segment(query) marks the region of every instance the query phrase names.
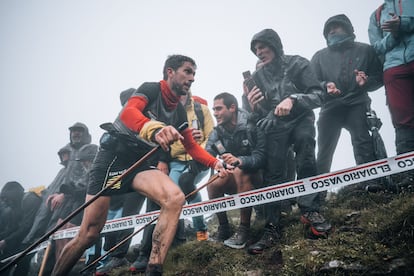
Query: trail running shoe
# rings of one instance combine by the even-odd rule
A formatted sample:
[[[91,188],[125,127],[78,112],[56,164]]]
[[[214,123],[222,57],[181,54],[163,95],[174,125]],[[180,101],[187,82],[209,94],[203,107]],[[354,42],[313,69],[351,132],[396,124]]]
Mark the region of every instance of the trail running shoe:
[[[236,232],[233,235],[233,236],[226,240],[224,242],[225,245],[231,248],[237,249],[241,249],[245,247],[248,239],[248,236],[249,228],[243,225],[240,225]]]
[[[114,268],[116,268],[127,265],[129,264],[127,260],[125,258],[109,257],[109,260],[102,266],[96,270],[95,275],[98,276],[105,276],[109,274]]]
[[[306,212],[302,215],[300,219],[303,224],[310,227],[311,232],[317,237],[322,237],[326,238],[329,232],[330,232],[332,228],[331,224],[318,212],[314,211],[312,212]]]
[[[147,256],[143,255],[140,254],[134,263],[130,266],[129,271],[133,273],[141,273],[145,272],[148,264],[149,259]]]
[[[267,224],[264,231],[263,235],[259,241],[252,245],[248,247],[248,253],[253,255],[258,254],[262,254],[264,250],[273,246],[280,240],[280,234],[277,227],[273,226],[274,225]]]

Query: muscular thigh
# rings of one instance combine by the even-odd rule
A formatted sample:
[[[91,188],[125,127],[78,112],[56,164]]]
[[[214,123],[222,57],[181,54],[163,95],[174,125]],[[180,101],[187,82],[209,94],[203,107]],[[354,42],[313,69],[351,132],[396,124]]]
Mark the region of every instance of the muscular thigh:
[[[134,178],[132,184],[133,189],[141,193],[149,198],[161,206],[163,205],[162,203],[168,200],[172,196],[182,193],[180,189],[172,180],[169,176],[158,170],[146,170],[138,173]]]

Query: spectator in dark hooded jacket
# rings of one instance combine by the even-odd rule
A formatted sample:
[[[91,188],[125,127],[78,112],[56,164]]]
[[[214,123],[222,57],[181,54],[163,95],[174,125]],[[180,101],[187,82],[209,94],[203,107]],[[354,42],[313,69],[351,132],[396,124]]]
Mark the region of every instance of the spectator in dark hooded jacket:
[[[351,22],[345,14],[339,14],[329,18],[324,25],[323,33],[328,46],[316,52],[311,60],[311,64],[328,95],[320,110],[318,124],[318,148],[317,161],[318,173],[326,173],[330,171],[333,157],[341,132],[342,128],[348,129],[351,137],[356,164],[366,163],[375,160],[373,143],[369,131],[366,114],[370,109],[371,100],[366,92],[375,90],[382,86],[382,65],[373,48],[366,43],[355,42],[354,29]]]
[[[80,148],[75,160],[80,163],[84,171],[83,177],[76,182],[64,183],[60,188],[59,193],[64,196],[64,201],[61,207],[53,213],[53,217],[51,221],[56,221],[57,224],[49,225],[49,228],[53,228],[84,203],[86,195],[87,184],[89,180],[89,171],[96,154],[98,150],[98,146],[94,144],[85,144]],[[48,272],[51,273],[52,266],[50,264],[54,257],[58,256],[63,248],[70,239],[55,240],[55,256],[50,256],[49,262],[47,268]],[[80,225],[84,211],[82,210],[60,229],[66,229]]]
[[[12,181],[5,184],[1,191],[0,198],[1,225],[0,236],[0,260],[10,255],[13,250],[15,246],[17,241],[9,239],[10,237],[18,228],[23,216],[22,205],[22,201],[24,193],[24,189],[21,184],[15,181]]]
[[[256,84],[249,92],[250,99],[264,97],[259,103],[252,103],[253,114],[258,120],[257,126],[266,133],[266,166],[264,172],[264,185],[268,186],[282,183],[287,180],[286,157],[289,146],[292,145],[296,155],[297,176],[299,179],[309,177],[317,174],[315,155],[315,130],[314,123],[315,117],[312,109],[321,106],[324,97],[323,91],[310,65],[309,61],[298,55],[293,56],[284,54],[282,44],[279,36],[273,29],[266,29],[254,35],[251,41],[250,49],[261,61],[263,65],[255,71],[252,77]],[[273,202],[265,205],[266,226],[263,237],[259,241],[248,248],[250,254],[259,254],[277,242],[280,236],[280,221],[281,209],[280,202]],[[302,212],[301,221],[310,226],[311,230],[319,235],[325,235],[332,227],[320,213],[320,202],[317,194],[298,197],[298,204]]]
[[[42,191],[42,202],[36,214],[35,219],[29,232],[26,236],[23,241],[24,244],[29,245],[32,243],[46,231],[48,223],[51,217],[52,212],[47,204],[47,200],[48,196],[58,191],[61,185],[65,181],[67,170],[67,165],[69,161],[71,151],[70,147],[66,146],[58,150],[58,155],[60,160],[60,164],[64,167],[59,170],[59,171],[54,179],[51,183],[46,189]]]
[[[1,249],[0,260],[13,255],[24,249],[25,246],[22,244],[22,240],[27,234],[30,229],[35,218],[36,213],[42,201],[40,192],[45,188],[43,187],[37,187],[32,189],[25,193],[23,191],[23,187],[17,182],[12,181],[7,183],[4,187],[0,196],[1,200],[1,205],[0,210],[10,210],[11,218],[7,221],[1,220],[0,224],[2,228],[0,235],[0,251]],[[18,276],[27,274],[28,265],[21,265],[23,262],[19,262],[12,275]],[[26,262],[30,260],[29,257]]]

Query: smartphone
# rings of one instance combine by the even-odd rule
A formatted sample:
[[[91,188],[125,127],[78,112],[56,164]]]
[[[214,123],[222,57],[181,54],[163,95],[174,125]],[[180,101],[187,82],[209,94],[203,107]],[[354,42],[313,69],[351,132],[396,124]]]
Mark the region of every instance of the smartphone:
[[[250,92],[256,84],[251,75],[251,72],[250,71],[246,71],[242,73],[244,79],[244,83],[245,83],[249,91]]]
[[[198,131],[199,127],[199,123],[197,119],[193,119],[192,122],[191,126],[193,129],[197,129]]]

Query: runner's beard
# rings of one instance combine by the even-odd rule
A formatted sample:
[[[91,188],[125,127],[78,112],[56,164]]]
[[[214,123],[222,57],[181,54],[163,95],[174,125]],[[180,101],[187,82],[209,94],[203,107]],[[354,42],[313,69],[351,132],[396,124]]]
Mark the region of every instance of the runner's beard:
[[[183,85],[175,84],[172,85],[172,90],[175,91],[176,91],[177,95],[180,96],[187,95],[188,93],[188,92],[184,90]]]

